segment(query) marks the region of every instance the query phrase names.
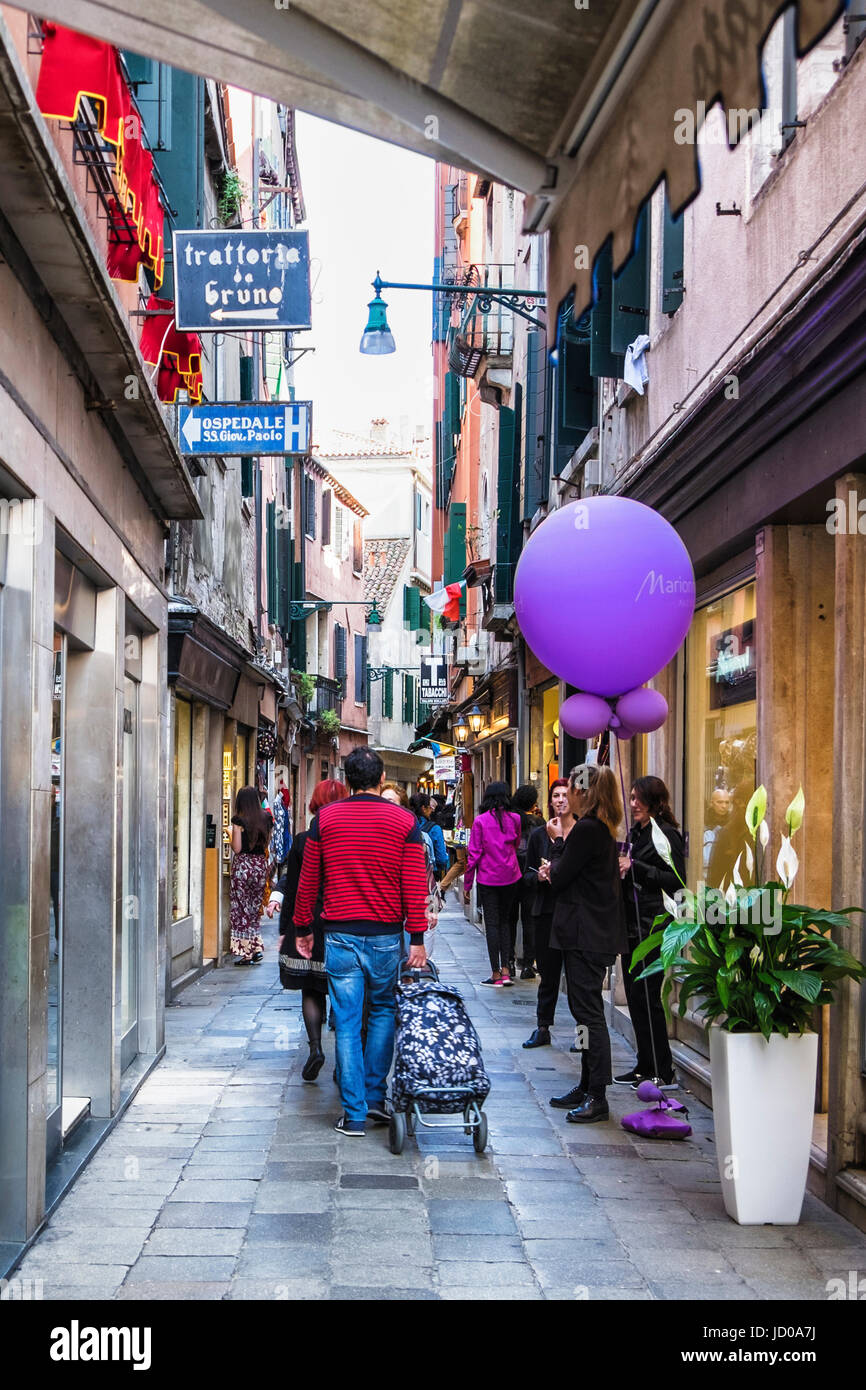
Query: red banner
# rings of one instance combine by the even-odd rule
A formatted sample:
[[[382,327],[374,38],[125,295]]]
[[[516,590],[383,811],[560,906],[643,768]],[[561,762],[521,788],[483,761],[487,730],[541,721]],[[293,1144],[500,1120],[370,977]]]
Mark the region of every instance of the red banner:
[[[146,307],[152,316],[145,319],[140,342],[142,354],[146,362],[153,364],[159,363],[157,390],[160,399],[167,402],[175,402],[179,390],[186,389],[192,402],[200,402],[203,385],[201,367],[201,341],[197,334],[180,332],[176,329],[173,319],[164,311],[173,309],[173,301],[151,294]]]

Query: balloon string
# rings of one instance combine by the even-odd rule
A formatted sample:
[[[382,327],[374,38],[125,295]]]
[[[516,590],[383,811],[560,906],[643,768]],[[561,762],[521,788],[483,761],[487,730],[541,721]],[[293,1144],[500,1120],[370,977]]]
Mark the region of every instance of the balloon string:
[[[646,1000],[647,1014],[654,1069],[654,1076],[660,1078],[659,1066],[651,1015],[651,1008],[648,979],[644,978],[643,982]],[[625,810],[626,803],[625,788],[620,739],[614,735],[616,739],[617,758],[626,826],[628,832],[628,819]],[[637,888],[633,868],[629,871],[631,876],[636,925],[639,939],[642,943],[644,938],[641,926],[639,910]],[[635,1031],[635,1043],[637,1038]],[[634,1019],[632,1025],[634,1029]]]

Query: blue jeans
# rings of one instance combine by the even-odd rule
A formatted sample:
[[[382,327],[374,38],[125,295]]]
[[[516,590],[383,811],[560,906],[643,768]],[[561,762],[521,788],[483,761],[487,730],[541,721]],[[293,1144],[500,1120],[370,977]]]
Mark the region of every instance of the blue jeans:
[[[378,936],[364,936],[325,932],[325,963],[336,1030],[337,1071],[344,1109],[347,1119],[364,1122],[369,1106],[381,1106],[386,1097],[386,1084],[392,1061],[395,1026],[395,991],[402,954],[402,933]],[[368,1006],[366,1044],[362,1049],[361,1034],[365,992]]]

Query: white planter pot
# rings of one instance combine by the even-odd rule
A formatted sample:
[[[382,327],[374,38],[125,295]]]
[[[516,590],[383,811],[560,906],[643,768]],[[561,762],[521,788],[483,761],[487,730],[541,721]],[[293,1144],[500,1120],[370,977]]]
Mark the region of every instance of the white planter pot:
[[[709,1029],[715,1135],[725,1210],[739,1224],[798,1224],[806,1185],[811,1144],[819,1035],[772,1035],[768,1043],[761,1034],[731,1033],[714,1026]]]

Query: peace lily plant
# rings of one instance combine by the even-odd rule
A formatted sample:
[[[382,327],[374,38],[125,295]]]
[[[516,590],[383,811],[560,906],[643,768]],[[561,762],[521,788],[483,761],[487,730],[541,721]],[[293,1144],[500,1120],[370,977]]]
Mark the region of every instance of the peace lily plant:
[[[670,992],[679,985],[678,1011],[683,1016],[690,998],[708,1022],[732,1033],[761,1033],[768,1042],[772,1034],[806,1034],[813,1030],[815,1007],[832,1001],[839,980],[864,978],[866,966],[826,934],[831,928],[842,934],[851,929],[850,914],[864,910],[855,906],[835,912],[790,902],[790,893],[800,865],[792,839],[804,821],[805,801],[802,786],[785,812],[786,828],[775,863],[777,878],[763,879],[770,836],[766,820],[767,792],[761,785],[750,799],[744,815],[748,834],[727,888],[690,890],[684,882],[673,898],[664,894],[665,913],[655,919],[653,932],[633,951],[632,967],[660,947],[658,959],[645,968],[640,978],[666,972],[662,995],[668,1017]],[[669,842],[654,819],[651,824],[653,843],[660,857],[677,874]]]

